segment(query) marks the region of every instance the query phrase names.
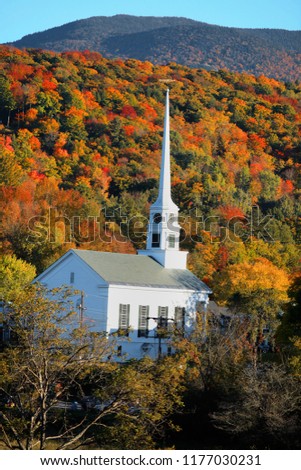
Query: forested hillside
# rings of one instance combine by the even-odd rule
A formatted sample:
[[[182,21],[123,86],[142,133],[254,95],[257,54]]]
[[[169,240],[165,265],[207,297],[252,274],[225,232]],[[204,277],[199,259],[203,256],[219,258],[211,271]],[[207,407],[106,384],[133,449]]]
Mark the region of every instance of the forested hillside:
[[[122,223],[122,216],[132,217],[140,214],[146,227],[149,205],[157,194],[166,80],[171,89],[171,132],[173,197],[186,218],[183,222],[183,246],[192,251],[191,264],[196,273],[210,282],[215,273],[230,264],[251,260],[256,256],[263,256],[283,269],[294,270],[300,257],[297,246],[301,239],[300,166],[300,85],[242,74],[196,70],[174,64],[163,67],[131,60],[106,60],[96,53],[73,52],[58,54],[36,50],[28,52],[6,47],[0,47],[1,161],[2,222],[2,242],[4,251],[12,252],[37,266],[39,271],[73,245],[98,247],[104,250],[130,251],[143,245],[144,240],[131,223],[128,231]],[[107,243],[107,239],[91,232],[91,223],[102,234],[105,228],[103,211],[98,225],[96,219],[101,208],[111,214],[110,221],[120,223],[125,236],[132,241]],[[64,233],[64,219],[58,220],[55,225],[56,233],[49,233],[49,208],[55,208],[55,216],[77,217],[77,232]],[[251,226],[250,218],[258,210],[256,217],[263,226]],[[209,224],[201,223],[200,217],[207,218]]]
[[[28,379],[28,364],[41,365],[41,375],[45,373],[44,357],[49,360],[45,384],[50,401],[60,400],[53,392],[62,376],[73,396],[95,393],[109,405],[96,418],[105,426],[87,427],[87,442],[99,448],[138,449],[142,448],[221,449],[300,448],[301,294],[300,250],[301,232],[301,85],[296,82],[282,82],[262,76],[192,69],[173,63],[165,67],[135,60],[107,60],[97,53],[85,52],[52,53],[41,50],[24,51],[2,46],[0,52],[0,154],[1,232],[0,297],[14,303],[14,311],[9,308],[20,344],[0,354],[4,372],[1,378],[1,416],[9,416],[13,425],[0,436],[7,448],[35,448],[32,438],[24,439],[38,420],[35,432],[44,447],[48,435],[40,431],[40,385],[38,372]],[[177,355],[158,361],[143,360],[120,368],[99,360],[99,352],[91,370],[91,335],[84,338],[89,344],[87,369],[82,355],[83,343],[79,335],[74,343],[79,346],[79,363],[69,347],[60,347],[55,319],[64,302],[46,302],[40,287],[28,285],[35,276],[71,247],[131,253],[144,245],[150,204],[157,196],[161,150],[165,93],[167,85],[170,89],[171,118],[172,194],[181,211],[182,249],[189,249],[189,268],[212,287],[215,301],[231,309],[230,323],[219,330],[214,312],[207,312],[208,325],[200,324],[191,340],[178,335],[173,339]],[[71,431],[61,433],[60,420],[51,423],[52,416],[49,412],[47,432],[53,435],[53,427],[69,440],[60,439],[57,448],[75,447],[73,430],[84,423],[81,416],[69,411]],[[31,330],[24,327],[24,322],[42,333],[33,347]],[[13,400],[13,408],[3,399]],[[63,430],[66,424],[64,411]]]
[[[109,58],[133,58],[163,65],[173,61],[187,66],[204,68],[210,70],[227,69],[231,71],[252,73],[257,76],[261,74],[281,80],[293,80],[300,79],[301,54],[301,32],[272,29],[250,29],[223,27],[200,22],[185,18],[171,17],[142,17],[127,15],[117,15],[110,17],[99,16],[76,21],[41,32],[30,34],[14,42],[13,45],[19,48],[40,48],[59,52],[74,50],[84,50],[97,51]]]

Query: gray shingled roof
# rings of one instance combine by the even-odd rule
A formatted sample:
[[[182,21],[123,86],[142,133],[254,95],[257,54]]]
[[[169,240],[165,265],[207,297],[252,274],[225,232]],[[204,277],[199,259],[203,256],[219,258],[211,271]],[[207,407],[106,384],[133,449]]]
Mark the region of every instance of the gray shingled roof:
[[[163,267],[157,262],[148,256],[140,255],[111,253],[86,250],[71,250],[86,263],[109,284],[161,287],[177,289],[185,289],[210,293],[211,291],[206,284],[201,281],[187,269],[167,269]]]

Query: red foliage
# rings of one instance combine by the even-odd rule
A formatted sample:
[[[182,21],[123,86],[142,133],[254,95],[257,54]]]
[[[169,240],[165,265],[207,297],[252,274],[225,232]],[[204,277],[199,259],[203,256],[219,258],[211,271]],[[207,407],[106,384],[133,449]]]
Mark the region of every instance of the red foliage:
[[[282,180],[280,189],[281,195],[290,194],[294,191],[294,185],[292,181],[290,180]]]
[[[264,167],[262,163],[256,162],[254,162],[250,164],[250,173],[253,177],[257,175],[262,171],[263,171]]]
[[[132,106],[128,105],[126,105],[122,108],[121,112],[121,116],[122,116],[129,119],[135,119],[137,116],[137,114],[135,110]]]
[[[11,144],[12,144],[12,140],[10,136],[0,136],[0,146],[3,146],[6,150],[13,151],[15,151],[14,150]]]
[[[253,133],[249,135],[249,144],[254,151],[264,150],[267,146],[267,143],[265,138],[256,134]]]
[[[223,245],[221,245],[218,250],[217,254],[216,263],[216,269],[218,270],[222,270],[226,268],[228,262],[229,256],[229,252],[227,247]]]
[[[78,51],[70,51],[66,52],[63,52],[62,55],[63,56],[72,61],[81,63],[82,64],[86,64],[87,62],[86,54],[83,53]]]
[[[147,103],[142,103],[141,106],[141,108],[144,108],[144,117],[149,120],[152,121],[158,117],[158,115],[154,108],[152,107]]]
[[[11,86],[10,88],[13,95],[16,100],[19,104],[23,102],[24,96],[24,92],[22,88],[21,83],[17,82],[14,82]]]
[[[15,199],[20,203],[30,204],[33,205],[34,200],[34,196],[35,184],[32,182],[27,182],[29,181],[25,182],[16,189],[15,195]]]
[[[10,65],[9,76],[14,80],[20,81],[24,80],[34,73],[34,69],[32,66],[25,64],[19,63],[17,64],[12,64]]]
[[[93,157],[93,161],[96,162],[100,162],[101,160],[101,155],[98,153],[96,153]]]
[[[235,218],[236,219],[244,219],[244,214],[240,208],[233,206],[228,205],[219,208],[219,211],[222,217],[227,221],[228,221]]]
[[[6,89],[10,99],[9,86],[14,98],[10,118],[10,128],[6,130],[7,112],[2,109],[3,122],[0,126],[0,148],[7,184],[14,180],[17,189],[4,188],[2,196],[7,199],[10,206],[6,211],[8,227],[11,219],[23,221],[33,213],[46,213],[49,207],[56,207],[60,214],[74,215],[81,214],[99,204],[99,195],[109,200],[111,192],[122,201],[123,190],[131,192],[137,183],[142,183],[134,197],[139,197],[139,192],[151,187],[148,180],[159,177],[159,172],[164,104],[157,91],[164,92],[162,78],[174,78],[178,81],[171,86],[171,111],[173,192],[185,210],[204,200],[204,212],[220,216],[222,225],[245,222],[244,214],[240,207],[238,188],[260,205],[260,194],[265,188],[259,177],[264,169],[290,179],[280,180],[273,197],[276,203],[283,195],[297,193],[300,166],[297,162],[300,145],[299,123],[301,116],[297,100],[288,96],[298,96],[300,85],[294,84],[288,89],[285,84],[245,75],[189,70],[175,65],[160,67],[147,62],[110,60],[90,51],[57,54],[45,51],[21,51],[0,46],[0,66],[8,80]],[[223,246],[210,258],[211,268],[224,269],[228,262],[227,248]],[[256,90],[258,84],[269,87],[272,94],[260,96]],[[232,101],[240,119],[233,121],[228,111]],[[71,101],[65,99],[62,85],[66,85]],[[156,93],[146,94],[147,81]],[[237,94],[235,90],[241,90],[243,98],[231,98]],[[220,100],[215,97],[219,94],[224,95]],[[281,105],[293,106],[291,110]],[[220,202],[217,210],[215,200]]]
[[[57,84],[51,80],[47,78],[45,78],[42,83],[42,86],[43,90],[47,92],[48,91],[55,90],[57,88]]]

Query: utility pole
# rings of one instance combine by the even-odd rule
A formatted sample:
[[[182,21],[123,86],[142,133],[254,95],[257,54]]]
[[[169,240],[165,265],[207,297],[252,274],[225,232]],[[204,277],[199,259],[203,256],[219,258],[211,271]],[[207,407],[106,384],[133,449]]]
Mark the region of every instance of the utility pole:
[[[79,325],[81,329],[83,327],[84,311],[86,308],[84,306],[84,293],[85,292],[81,291],[81,296],[79,300],[78,306],[79,312]]]
[[[174,322],[174,319],[170,318],[166,318],[162,316],[157,316],[159,317],[147,317],[147,320],[151,319],[157,322],[157,328],[158,348],[158,360],[160,360],[162,356],[162,338],[167,336],[168,328],[168,322]],[[152,338],[149,335],[148,338]]]

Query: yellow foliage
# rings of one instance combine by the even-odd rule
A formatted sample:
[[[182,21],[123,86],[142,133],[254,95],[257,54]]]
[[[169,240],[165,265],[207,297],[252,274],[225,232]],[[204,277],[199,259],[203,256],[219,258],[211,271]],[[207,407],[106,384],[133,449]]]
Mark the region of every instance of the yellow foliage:
[[[284,302],[288,300],[287,291],[289,287],[289,279],[286,271],[276,266],[270,261],[265,258],[257,258],[251,263],[244,262],[228,267],[221,277],[218,290],[222,298],[225,300],[238,293],[244,296],[249,296],[258,292],[272,290],[276,292],[279,300]]]

